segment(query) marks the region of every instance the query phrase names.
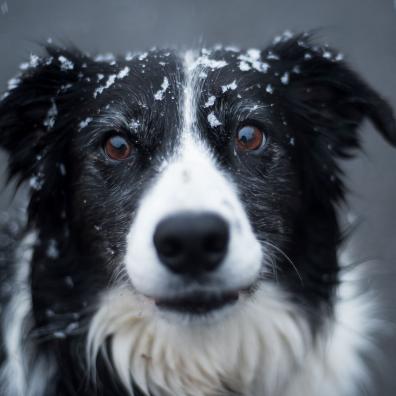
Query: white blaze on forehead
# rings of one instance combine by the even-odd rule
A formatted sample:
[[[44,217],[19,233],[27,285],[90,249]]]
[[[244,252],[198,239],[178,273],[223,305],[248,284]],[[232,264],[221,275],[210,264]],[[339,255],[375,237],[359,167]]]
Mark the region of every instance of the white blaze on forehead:
[[[184,98],[182,107],[183,111],[183,134],[194,132],[195,127],[197,104],[197,100],[201,94],[201,85],[202,79],[207,77],[207,71],[210,70],[221,69],[229,64],[223,59],[211,59],[211,50],[203,49],[200,53],[193,51],[187,51],[184,56],[185,88],[184,86],[183,98]],[[213,112],[210,112],[207,117],[207,121],[212,128],[218,127],[222,124]],[[235,79],[229,83],[221,86],[222,92],[232,91],[237,89],[237,81]],[[205,103],[203,107],[207,108],[213,106],[216,100],[215,96],[211,95]]]
[[[192,132],[192,129],[195,122],[196,114],[196,109],[194,108],[196,101],[194,91],[194,87],[196,79],[196,72],[197,74],[196,65],[197,53],[193,51],[186,51],[184,58],[185,84],[183,91],[183,102],[182,106],[183,114],[183,132]]]
[[[206,71],[209,70],[220,69],[228,65],[225,60],[211,59],[210,56],[210,51],[203,49],[201,55],[194,51],[187,51],[184,56],[185,85],[183,95],[183,103],[182,107],[183,111],[183,135],[194,133],[196,120],[197,100],[201,93],[200,79],[207,76]],[[212,112],[208,117],[208,121],[213,128],[222,124],[221,123]],[[230,83],[230,84],[222,86],[222,91],[234,90],[238,87],[235,80]],[[212,95],[208,99],[204,106],[206,109],[215,103],[216,97]]]

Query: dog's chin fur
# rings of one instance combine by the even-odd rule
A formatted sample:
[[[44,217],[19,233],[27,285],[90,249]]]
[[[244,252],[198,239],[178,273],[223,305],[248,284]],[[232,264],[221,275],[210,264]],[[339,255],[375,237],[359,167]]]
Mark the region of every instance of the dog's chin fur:
[[[372,350],[371,335],[377,328],[378,322],[372,319],[376,304],[371,295],[359,291],[359,270],[355,269],[346,273],[344,282],[339,286],[333,315],[324,320],[318,334],[312,334],[301,310],[275,285],[262,283],[253,295],[242,298],[234,307],[226,308],[229,312],[202,319],[200,323],[182,317],[164,318],[152,302],[128,289],[114,289],[104,295],[100,307],[91,324],[88,337],[88,357],[93,375],[98,354],[103,354],[114,372],[133,395],[132,379],[144,393],[159,396],[181,395],[186,396],[242,395],[300,396],[303,390],[305,396],[332,396],[339,394],[352,395],[359,388],[367,385],[366,365],[363,356]]]

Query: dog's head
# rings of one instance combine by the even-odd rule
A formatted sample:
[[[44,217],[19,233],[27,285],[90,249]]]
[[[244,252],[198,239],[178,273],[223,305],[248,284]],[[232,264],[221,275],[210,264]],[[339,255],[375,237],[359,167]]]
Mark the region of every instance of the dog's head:
[[[343,185],[337,159],[350,156],[359,144],[357,129],[364,118],[368,116],[389,143],[396,144],[396,126],[390,106],[349,68],[338,53],[329,48],[314,46],[304,34],[296,37],[283,36],[264,51],[224,48],[181,54],[155,50],[122,58],[102,57],[92,58],[78,52],[49,47],[46,59],[32,58],[21,75],[14,79],[0,106],[0,143],[9,153],[10,174],[29,181],[32,189],[28,220],[40,235],[32,265],[33,306],[38,326],[44,326],[55,321],[53,312],[63,311],[55,317],[64,320],[66,313],[81,312],[109,289],[140,301],[139,307],[173,326],[181,318],[188,318],[188,323],[224,321],[244,304],[261,303],[256,294],[262,285],[272,285],[309,314],[311,325],[319,323],[317,311],[331,307],[339,268],[336,257],[336,250],[340,237],[334,206],[343,199]],[[125,306],[113,324],[129,316]]]

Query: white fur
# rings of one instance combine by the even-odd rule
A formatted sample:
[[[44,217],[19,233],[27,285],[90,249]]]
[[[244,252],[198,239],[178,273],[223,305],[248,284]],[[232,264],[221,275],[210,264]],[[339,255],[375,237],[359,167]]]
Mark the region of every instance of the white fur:
[[[31,325],[32,306],[31,295],[31,291],[29,286],[30,268],[33,247],[37,235],[33,232],[27,235],[21,243],[16,253],[15,262],[17,266],[15,275],[12,284],[13,295],[6,308],[2,325],[3,332],[4,336],[5,360],[1,368],[0,375],[2,387],[1,392],[1,396],[44,396],[51,378],[55,370],[54,364],[45,357],[40,355],[36,354],[33,346],[27,338]]]
[[[367,380],[364,360],[361,354],[371,351],[370,337],[375,330],[376,323],[373,319],[373,300],[368,295],[355,293],[360,283],[356,280],[347,280],[339,287],[334,317],[323,317],[324,326],[315,339],[311,338],[307,322],[299,308],[292,303],[278,285],[263,283],[253,297],[244,299],[229,316],[220,321],[199,324],[172,322],[163,320],[152,302],[127,289],[115,289],[105,294],[100,308],[92,321],[88,338],[89,361],[93,364],[106,339],[110,338],[114,370],[131,392],[131,377],[146,392],[158,396],[200,396],[229,395],[230,389],[243,396],[354,396],[358,394],[358,386]]]
[[[363,290],[362,286],[371,274],[362,266],[351,270],[343,270],[340,286],[337,288],[334,307],[334,314],[324,320],[324,326],[317,339],[310,349],[304,362],[301,371],[294,379],[285,391],[284,396],[312,396],[316,395],[327,396],[351,396],[362,395],[371,385],[370,373],[368,369],[368,359],[377,360],[377,351],[374,341],[376,335],[381,332],[384,323],[379,318],[377,299],[372,290]]]
[[[89,337],[89,346],[90,356],[93,361],[107,337],[112,336],[112,351],[114,367],[122,380],[129,388],[132,372],[134,381],[147,393],[151,392],[156,396],[207,396],[224,394],[222,383],[239,393],[249,395],[274,395],[273,390],[284,384],[288,372],[303,359],[308,341],[304,336],[309,334],[299,311],[285,300],[275,287],[263,286],[252,299],[245,299],[234,310],[233,314],[220,321],[198,324],[181,324],[158,319],[156,308],[148,302],[143,302],[129,291],[114,290],[105,297],[101,308],[93,320]]]
[[[27,318],[31,310],[31,297],[27,286],[30,270],[30,263],[32,252],[31,245],[34,241],[34,235],[30,234],[22,243],[16,255],[18,267],[12,287],[14,291],[13,296],[7,307],[4,317],[3,326],[6,353],[7,357],[6,363],[2,368],[2,378],[5,380],[1,382],[6,386],[5,394],[11,394],[24,395],[26,391],[25,372],[23,350],[23,335],[25,331]]]

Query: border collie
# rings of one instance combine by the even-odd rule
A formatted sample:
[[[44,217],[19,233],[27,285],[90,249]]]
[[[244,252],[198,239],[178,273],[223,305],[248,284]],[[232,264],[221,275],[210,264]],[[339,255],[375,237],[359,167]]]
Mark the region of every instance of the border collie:
[[[0,144],[9,154],[9,178],[31,185],[24,229],[7,240],[3,228],[1,270],[2,334],[0,386],[2,396],[138,395],[143,396],[353,396],[368,376],[363,356],[371,351],[370,339],[377,330],[374,301],[358,287],[362,272],[341,263],[338,252],[343,237],[335,209],[344,201],[344,187],[337,159],[350,157],[359,146],[358,127],[367,116],[387,141],[396,145],[396,125],[390,106],[345,63],[342,56],[327,46],[316,46],[309,34],[292,35],[286,31],[264,50],[241,50],[231,47],[185,52],[156,50],[119,57],[104,55],[94,57],[49,43],[44,57],[31,56],[0,101]]]

